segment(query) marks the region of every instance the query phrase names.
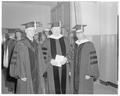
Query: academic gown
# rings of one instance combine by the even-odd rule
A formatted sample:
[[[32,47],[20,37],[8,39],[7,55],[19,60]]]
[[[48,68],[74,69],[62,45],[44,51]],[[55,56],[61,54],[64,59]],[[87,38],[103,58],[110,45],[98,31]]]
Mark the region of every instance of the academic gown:
[[[94,46],[92,42],[88,41],[86,42],[84,42],[79,45],[75,43],[74,48],[74,72],[73,70],[74,74],[74,77],[73,82],[74,82],[73,87],[74,90],[73,91],[74,94],[93,94],[94,89],[93,86],[94,88],[93,84],[94,82],[99,76],[98,63],[96,51]],[[85,77],[87,76],[91,77],[89,78]]]
[[[49,93],[48,86],[48,82],[46,69],[47,63],[47,48],[45,47],[48,47],[44,45],[47,43],[44,43],[48,40],[44,40],[46,41],[42,44],[40,44],[41,46],[42,51],[45,64],[45,68],[44,66],[45,70],[45,73],[43,75],[44,80],[45,84],[44,82],[45,86],[44,84],[45,88],[45,93],[48,94]]]
[[[73,86],[74,82],[73,84],[74,74],[74,44],[70,44],[67,56],[69,64],[69,68],[70,72],[69,80],[70,84],[69,82],[70,89],[68,90],[70,90],[69,94],[73,94],[73,88],[74,90]]]
[[[8,48],[8,68],[5,68],[3,63],[3,65],[4,69],[3,69],[5,73],[4,72],[5,78],[5,85],[8,89],[10,91],[15,92],[16,91],[15,86],[16,88],[16,79],[11,77],[9,73],[10,67],[11,58],[13,53],[13,52],[16,42],[14,39],[9,38],[5,43],[4,48],[5,52]],[[5,55],[5,54],[4,53],[4,55]],[[5,59],[5,58],[4,57],[4,59]]]
[[[63,94],[70,93],[69,75],[69,64],[65,63],[67,64],[62,65],[62,67],[54,66],[50,63],[51,59],[55,59],[56,55],[62,55],[66,57],[67,55],[68,50],[69,46],[68,40],[64,37],[62,37],[58,39],[50,38],[44,43],[44,49],[46,49],[47,55],[45,55],[46,57],[47,66],[46,69],[47,73],[48,89],[48,93],[51,94]]]
[[[10,75],[15,78],[17,78],[17,93],[20,94],[31,94],[44,93],[44,82],[43,82],[41,77],[43,76],[41,75],[44,70],[45,69],[41,67],[44,67],[40,65],[44,65],[44,61],[43,59],[41,50],[37,49],[41,47],[37,46],[39,47],[35,48],[33,43],[30,40],[26,39],[25,40],[19,41],[15,47],[14,53],[12,57],[10,69]],[[26,81],[22,81],[21,78],[23,78],[26,77],[27,79]],[[42,68],[43,70],[41,70]]]

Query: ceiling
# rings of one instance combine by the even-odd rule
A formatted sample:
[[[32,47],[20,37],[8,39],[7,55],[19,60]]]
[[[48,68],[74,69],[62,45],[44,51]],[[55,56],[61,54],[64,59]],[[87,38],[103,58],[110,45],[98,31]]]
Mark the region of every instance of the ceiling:
[[[51,7],[55,7],[57,4],[57,2],[51,1],[4,1],[1,3],[20,3],[24,4],[22,3],[26,4],[30,4],[39,5],[43,5]]]

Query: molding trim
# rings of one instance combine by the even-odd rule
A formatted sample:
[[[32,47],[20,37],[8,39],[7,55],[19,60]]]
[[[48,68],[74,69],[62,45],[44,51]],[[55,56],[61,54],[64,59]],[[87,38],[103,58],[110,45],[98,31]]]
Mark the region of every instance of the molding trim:
[[[118,88],[118,85],[112,82],[108,81],[99,80],[100,83],[106,86],[111,86],[115,88]]]

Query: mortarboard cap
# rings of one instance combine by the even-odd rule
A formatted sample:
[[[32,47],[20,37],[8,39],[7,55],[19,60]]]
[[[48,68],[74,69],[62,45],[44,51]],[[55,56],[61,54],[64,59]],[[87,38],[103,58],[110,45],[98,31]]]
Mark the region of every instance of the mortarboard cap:
[[[48,23],[51,24],[51,27],[59,27],[63,28],[63,24],[59,21],[60,22]]]
[[[42,27],[42,24],[40,22],[36,22],[32,21],[33,22],[29,22],[21,25],[26,27],[24,28],[35,27],[35,29],[38,27]]]
[[[72,29],[76,30],[76,32],[81,32],[79,33],[84,32],[84,27],[88,26],[87,25],[83,25],[77,24],[79,25],[75,25]]]
[[[18,30],[20,28],[5,28],[8,30],[8,34],[9,33],[12,34],[10,33],[15,33],[17,29]]]
[[[22,33],[24,32],[20,29],[16,29],[15,32],[19,32]]]
[[[80,30],[88,25],[75,25],[72,29]]]

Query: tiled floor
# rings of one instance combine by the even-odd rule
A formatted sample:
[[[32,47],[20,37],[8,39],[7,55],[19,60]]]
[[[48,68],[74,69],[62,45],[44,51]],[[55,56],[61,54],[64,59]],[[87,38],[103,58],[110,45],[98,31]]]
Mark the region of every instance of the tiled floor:
[[[117,88],[114,88],[110,86],[105,86],[101,84],[98,82],[97,81],[94,85],[94,94],[117,94]],[[8,89],[4,87],[3,89],[3,91],[4,89],[3,94],[13,94],[7,90]]]
[[[117,90],[119,89],[115,88],[114,88],[110,86],[106,86],[101,84],[98,82],[97,81],[94,85],[94,94],[117,94]]]

